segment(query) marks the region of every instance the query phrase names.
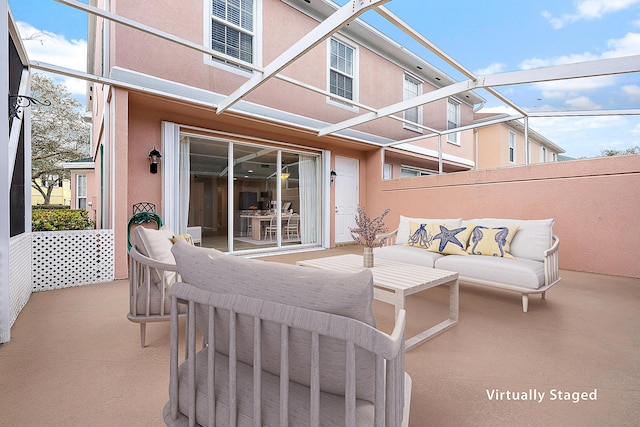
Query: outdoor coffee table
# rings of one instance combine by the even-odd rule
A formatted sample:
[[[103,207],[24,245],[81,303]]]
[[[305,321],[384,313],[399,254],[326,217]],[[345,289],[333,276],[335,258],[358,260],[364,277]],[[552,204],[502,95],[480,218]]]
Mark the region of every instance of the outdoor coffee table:
[[[394,305],[396,317],[400,309],[405,309],[405,298],[409,295],[441,285],[449,284],[449,318],[434,326],[406,340],[405,349],[409,350],[423,342],[432,338],[450,328],[458,322],[459,306],[459,292],[458,273],[389,260],[375,259],[374,265],[371,269],[374,283],[374,298]],[[348,272],[356,272],[364,270],[362,256],[351,254],[312,259],[296,262],[301,266]]]

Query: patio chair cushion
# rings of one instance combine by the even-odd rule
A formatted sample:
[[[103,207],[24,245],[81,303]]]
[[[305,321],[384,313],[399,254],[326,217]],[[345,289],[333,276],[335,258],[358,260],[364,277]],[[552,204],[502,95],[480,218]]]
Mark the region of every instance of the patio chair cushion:
[[[161,312],[162,297],[161,292],[158,286],[150,286],[149,311],[149,315],[159,315]],[[145,315],[146,313],[147,287],[144,285],[138,287],[137,290],[136,309],[138,314]],[[164,313],[170,313],[171,303],[170,298],[166,298],[164,302]]]
[[[254,425],[251,416],[253,412],[253,367],[249,364],[238,362],[236,380],[237,425],[242,426]],[[215,393],[216,399],[216,426],[230,426],[229,413],[229,381],[228,356],[216,351]],[[279,410],[280,406],[280,377],[263,371],[262,376],[262,426],[280,426]],[[310,388],[289,380],[289,412],[288,421],[290,426],[300,426],[309,425],[310,415],[309,405],[310,399]],[[321,390],[319,414],[324,426],[346,426],[344,398]],[[179,369],[178,409],[181,414],[189,413],[188,373],[187,364],[183,363]],[[196,354],[196,390],[207,390],[207,359],[209,347],[207,347]],[[356,398],[356,425],[365,425],[372,426],[374,422],[374,408],[372,403]],[[196,422],[202,426],[208,425],[208,397],[206,393],[196,393]],[[164,409],[164,418],[170,417],[169,402]]]
[[[466,277],[475,280],[486,281],[531,289],[538,289],[545,284],[544,264],[541,262],[523,258],[518,258],[512,259],[500,257],[478,256],[467,256],[449,255],[438,259],[435,263],[435,268],[458,272],[462,280]]]
[[[476,226],[499,227],[518,226],[519,228],[510,245],[510,254],[517,258],[524,258],[537,261],[544,261],[544,255],[545,251],[551,248],[553,238],[552,227],[555,221],[554,219],[532,220],[498,219],[494,218],[481,218],[477,219],[472,219],[465,222],[476,224]]]
[[[191,246],[183,242],[177,242],[172,249],[182,281],[197,287],[219,293],[237,294],[353,318],[375,327],[375,317],[373,311],[373,278],[369,270],[351,274],[319,270],[291,265],[247,259],[228,255],[214,249]],[[346,368],[346,350],[344,344],[330,338],[322,337],[320,343],[320,369],[322,373],[321,390],[340,395],[344,395]],[[290,380],[309,387],[311,375],[310,334],[301,330],[295,330],[290,332],[289,343],[290,354],[297,355],[289,360]],[[263,370],[276,375],[280,375],[281,327],[265,322],[263,326]],[[373,355],[356,348],[356,396],[373,402],[374,388],[374,378],[369,378],[375,363]],[[253,319],[239,315],[237,321],[238,335],[237,348],[238,360],[253,365]],[[216,351],[228,355],[229,314],[216,312]],[[197,320],[199,329],[206,338],[208,332],[208,317],[203,313],[198,313]]]
[[[433,235],[431,244],[427,249],[428,251],[451,255],[468,255],[466,251],[469,238],[472,230],[475,226],[472,224],[452,227],[451,226],[439,225],[433,229],[438,231]]]
[[[174,236],[173,231],[168,227],[164,226],[159,229],[153,229],[140,226],[135,228],[134,227],[135,243],[137,248],[142,254],[157,261],[165,263],[175,263],[171,250],[173,244],[172,240]]]
[[[407,217],[400,214],[400,221],[398,227],[398,231],[396,237],[395,244],[402,245],[407,243],[410,233],[410,221],[423,224],[434,223],[442,223],[448,226],[459,226],[463,223],[461,218],[449,219],[437,219],[419,218]]]
[[[153,229],[140,226],[133,229],[135,240],[135,244],[140,253],[152,259],[163,263],[175,265],[175,261],[171,251],[173,244],[172,239],[175,235],[169,227],[164,226],[159,229]],[[165,271],[160,274],[156,269],[151,269],[151,276],[153,281],[160,286],[164,278],[164,284],[171,284],[175,281],[176,273],[169,271]]]
[[[510,252],[510,244],[520,226],[499,227],[493,228],[482,226],[476,226],[473,230],[467,250],[468,253],[474,255],[493,256],[513,258]]]

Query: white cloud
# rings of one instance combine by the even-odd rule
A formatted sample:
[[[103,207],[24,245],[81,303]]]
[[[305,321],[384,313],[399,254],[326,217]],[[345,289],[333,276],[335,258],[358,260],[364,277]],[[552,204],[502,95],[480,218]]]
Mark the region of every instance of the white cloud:
[[[640,2],[640,0],[581,0],[576,3],[576,10],[572,13],[566,13],[559,17],[555,17],[549,11],[543,11],[542,16],[549,21],[553,28],[559,29],[569,24],[582,20],[590,20],[602,18],[604,15],[624,10]]]
[[[634,33],[630,32],[620,39],[610,39],[607,44],[610,50],[603,53],[601,58],[610,58],[637,55],[640,50],[640,33]]]
[[[477,112],[483,114],[487,113],[498,114],[503,114],[514,115],[519,114],[516,110],[508,106],[502,105],[498,106],[490,107],[485,107]]]
[[[624,94],[628,97],[631,102],[640,102],[640,86],[636,85],[627,85],[622,87],[622,90]]]
[[[475,74],[480,75],[486,75],[504,72],[505,64],[501,63],[493,63],[486,67],[487,68],[480,69],[475,72]]]
[[[565,80],[537,83],[533,85],[536,89],[541,91],[543,99],[552,99],[563,100],[572,97],[576,97],[581,93],[588,91],[593,91],[615,85],[616,80],[614,76],[601,76],[595,77],[577,79]]]
[[[67,40],[65,36],[47,31],[40,30],[25,22],[18,22],[17,27],[30,60],[31,61],[40,61],[60,66],[82,72],[86,72],[87,44],[86,40]],[[86,83],[80,80],[63,77],[56,75],[51,75],[56,83],[64,84],[72,95],[84,95],[86,91]]]
[[[636,55],[640,52],[640,33],[627,33],[624,37],[617,39],[612,39],[607,42],[607,50],[598,55],[587,52],[548,58],[533,58],[523,61],[520,65],[521,69],[527,70],[528,69],[570,64],[597,60]],[[581,93],[585,91],[593,91],[616,85],[616,76],[611,75],[595,77],[538,83],[533,85],[536,89],[541,91],[543,98],[564,100],[570,97],[576,97]]]
[[[637,119],[622,116],[596,116],[592,117],[562,117],[532,118],[528,121],[531,127],[564,149],[569,157],[588,157],[599,156],[603,149],[614,148],[620,149],[635,145],[633,140],[629,138],[629,132],[633,127],[632,121]]]
[[[571,109],[582,110],[596,110],[601,108],[601,106],[593,101],[589,98],[585,96],[580,96],[580,97],[569,99],[565,102]]]

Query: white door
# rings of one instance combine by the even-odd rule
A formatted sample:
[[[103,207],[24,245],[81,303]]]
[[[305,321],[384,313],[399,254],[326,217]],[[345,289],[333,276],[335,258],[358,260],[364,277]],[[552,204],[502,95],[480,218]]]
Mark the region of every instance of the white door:
[[[357,159],[341,157],[335,157],[335,164],[336,178],[334,183],[335,189],[335,243],[341,243],[354,241],[348,229],[355,227],[355,217],[357,214],[357,208],[359,200],[359,165]]]

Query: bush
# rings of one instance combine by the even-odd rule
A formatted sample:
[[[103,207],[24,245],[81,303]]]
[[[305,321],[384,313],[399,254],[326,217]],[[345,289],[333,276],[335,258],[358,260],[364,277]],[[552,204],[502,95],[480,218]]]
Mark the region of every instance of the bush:
[[[32,231],[48,231],[71,230],[82,230],[94,228],[94,221],[89,218],[87,210],[52,209],[38,209],[32,211]]]
[[[43,210],[62,209],[70,209],[70,206],[68,205],[53,204],[47,205],[41,204],[43,205],[36,205],[32,206],[32,210],[45,209]]]

